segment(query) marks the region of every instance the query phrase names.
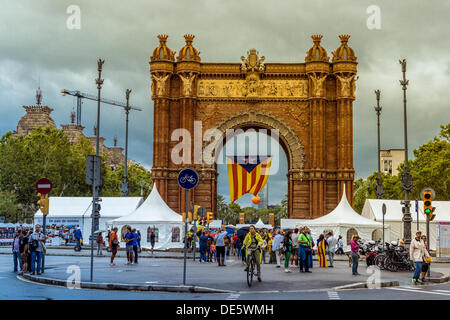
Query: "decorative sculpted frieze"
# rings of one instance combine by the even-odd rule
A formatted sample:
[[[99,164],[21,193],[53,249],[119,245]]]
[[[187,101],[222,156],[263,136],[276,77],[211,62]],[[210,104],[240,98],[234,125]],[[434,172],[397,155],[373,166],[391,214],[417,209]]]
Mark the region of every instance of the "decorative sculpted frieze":
[[[246,80],[230,80],[218,79],[210,80],[202,79],[198,81],[197,93],[198,97],[231,98],[260,97],[261,98],[308,98],[308,81],[304,79],[294,80],[261,80],[257,77],[248,76]]]

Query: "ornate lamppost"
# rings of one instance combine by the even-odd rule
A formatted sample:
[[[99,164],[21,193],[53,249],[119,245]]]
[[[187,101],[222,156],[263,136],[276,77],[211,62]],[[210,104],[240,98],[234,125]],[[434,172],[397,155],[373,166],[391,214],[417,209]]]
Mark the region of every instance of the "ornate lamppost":
[[[404,133],[405,155],[405,166],[404,171],[401,177],[402,183],[402,187],[405,193],[405,200],[401,201],[403,214],[402,223],[403,221],[403,235],[405,239],[405,243],[408,244],[411,242],[411,226],[412,218],[410,212],[410,208],[409,193],[412,189],[412,177],[409,172],[408,159],[408,151],[407,128],[407,105],[406,94],[407,86],[409,82],[406,78],[406,59],[398,60],[402,67],[403,79],[399,81],[402,86],[403,94],[404,116]]]
[[[384,191],[381,178],[380,159],[380,116],[382,109],[382,108],[379,103],[380,99],[380,90],[375,90],[377,105],[375,109],[377,116],[377,127],[378,147],[378,174],[376,192],[377,199],[382,199],[384,196]]]

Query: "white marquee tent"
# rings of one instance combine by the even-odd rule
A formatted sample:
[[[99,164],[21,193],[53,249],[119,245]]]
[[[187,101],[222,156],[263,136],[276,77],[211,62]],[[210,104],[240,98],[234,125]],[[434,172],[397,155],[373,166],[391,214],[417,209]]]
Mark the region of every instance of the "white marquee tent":
[[[141,231],[141,247],[146,248],[151,248],[150,239],[151,230],[153,229],[156,237],[155,245],[155,249],[163,250],[171,248],[183,248],[184,226],[181,215],[172,210],[164,201],[161,197],[155,185],[154,185],[150,194],[141,206],[130,214],[108,222],[110,227],[117,227],[121,235],[128,225]],[[125,242],[121,242],[121,247],[125,246]],[[119,235],[120,241],[124,240]]]
[[[91,233],[91,229],[92,197],[49,197],[49,214],[46,220],[47,225],[72,225],[80,228],[82,232],[84,245],[89,243],[89,237]],[[143,201],[142,197],[101,197],[102,201],[100,202],[101,208],[100,213],[99,230],[106,230],[106,224],[109,220],[126,215],[135,210]],[[38,210],[35,215],[33,223],[42,225],[43,221],[42,211]]]
[[[336,208],[328,214],[318,218],[309,220],[307,219],[281,219],[281,229],[292,229],[307,226],[310,228],[313,239],[316,240],[323,231],[332,231],[335,236],[341,235],[344,242],[344,246],[348,245],[353,234],[358,234],[363,241],[373,240],[379,240],[382,236],[382,223],[372,220],[362,216],[356,212],[354,210],[348,202],[344,188],[342,197],[340,202]],[[389,225],[385,224],[385,233],[388,234]]]
[[[396,240],[403,237],[403,224],[402,220],[403,216],[402,209],[401,200],[368,199],[367,199],[363,207],[362,216],[379,222],[383,220],[382,211],[382,204],[385,203],[387,209],[385,217],[385,222],[389,223],[390,227],[390,240]],[[446,223],[450,222],[450,201],[433,201],[432,204],[436,208],[435,212],[436,216],[434,220],[430,222],[430,245],[431,249],[436,249],[436,223],[440,222]],[[417,219],[419,222],[419,229],[424,235],[426,231],[426,217],[423,212],[423,201],[418,201],[418,220],[414,201],[410,201],[411,205],[410,210],[412,219],[411,228],[412,235],[414,235],[417,230]]]

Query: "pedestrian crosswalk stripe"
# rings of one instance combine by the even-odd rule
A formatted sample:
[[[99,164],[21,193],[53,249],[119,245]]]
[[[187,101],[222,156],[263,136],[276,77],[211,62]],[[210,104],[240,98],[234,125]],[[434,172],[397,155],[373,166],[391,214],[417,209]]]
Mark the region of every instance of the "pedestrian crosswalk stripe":
[[[450,290],[432,290],[436,292],[450,293]]]
[[[225,300],[237,300],[239,298],[240,294],[232,294]]]
[[[328,291],[327,294],[328,292],[328,296],[330,300],[340,300],[339,294],[335,291]]]
[[[437,295],[441,295],[450,296],[450,292],[446,293],[442,292],[436,292],[436,290],[432,291],[420,290],[414,290],[410,288],[406,289],[407,288],[395,287],[390,287],[386,289],[402,291],[417,292],[422,294],[423,293],[433,294]]]

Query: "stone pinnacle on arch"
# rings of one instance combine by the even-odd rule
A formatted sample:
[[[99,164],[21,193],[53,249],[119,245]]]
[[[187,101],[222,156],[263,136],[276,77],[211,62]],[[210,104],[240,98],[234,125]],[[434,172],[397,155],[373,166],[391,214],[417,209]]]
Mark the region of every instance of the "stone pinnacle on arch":
[[[326,51],[320,44],[323,37],[323,35],[316,34],[318,35],[312,35],[311,37],[313,41],[314,45],[307,51],[307,55],[305,59],[306,62],[311,62],[315,61],[324,62],[329,62],[329,58]]]
[[[200,53],[193,45],[193,41],[195,37],[194,35],[190,34],[185,34],[184,36],[186,43],[184,47],[180,49],[179,54],[177,58],[177,61],[191,61],[200,62]]]

